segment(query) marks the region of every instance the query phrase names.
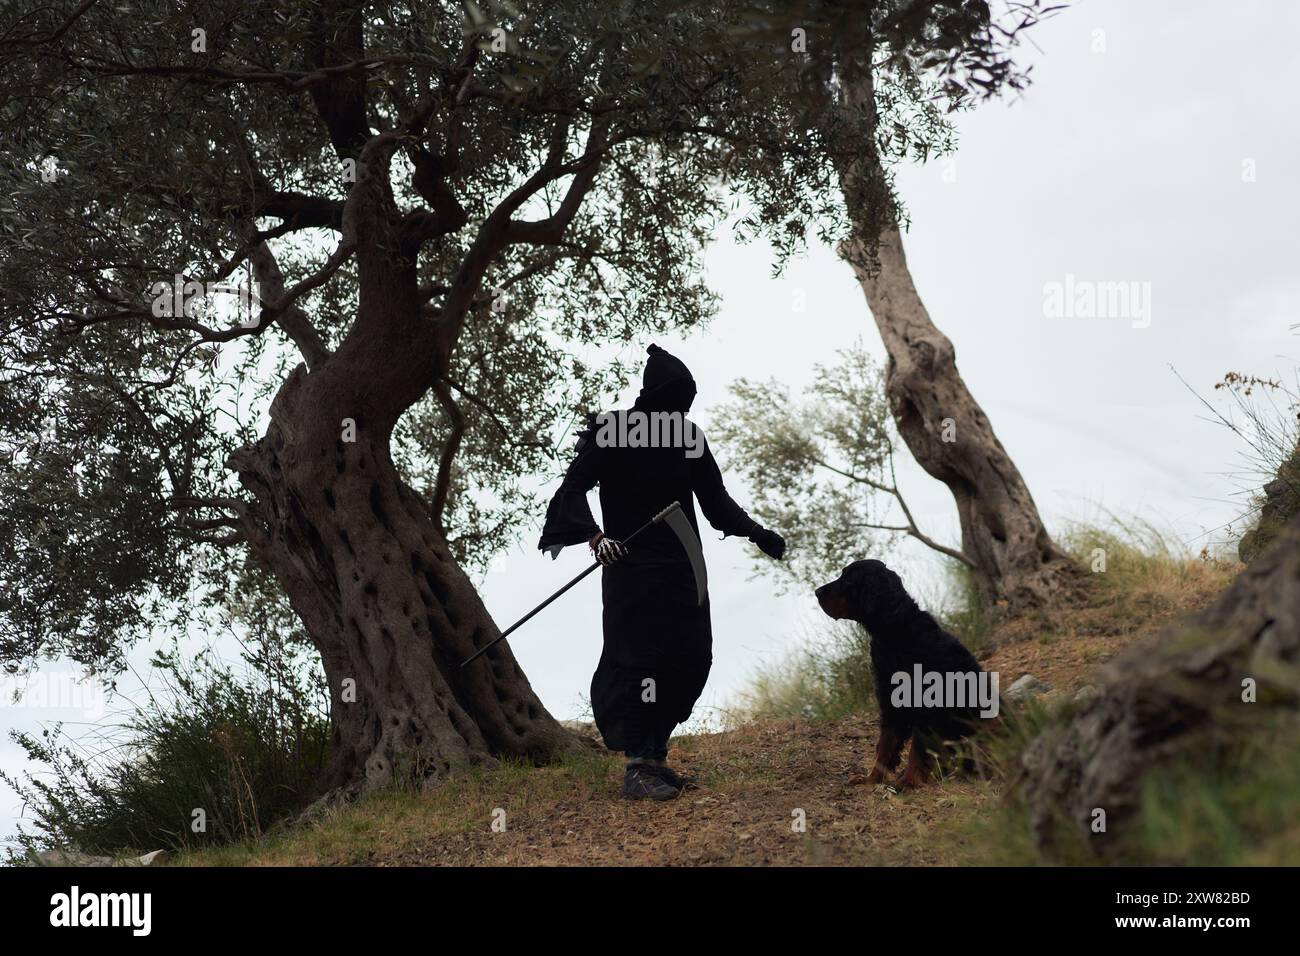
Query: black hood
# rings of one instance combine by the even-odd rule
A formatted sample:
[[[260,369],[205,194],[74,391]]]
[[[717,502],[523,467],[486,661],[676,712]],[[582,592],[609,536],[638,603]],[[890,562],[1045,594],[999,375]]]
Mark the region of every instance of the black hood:
[[[643,375],[643,387],[634,405],[636,409],[644,411],[688,412],[696,395],[696,384],[688,368],[679,359],[652,343],[647,350],[649,356]]]

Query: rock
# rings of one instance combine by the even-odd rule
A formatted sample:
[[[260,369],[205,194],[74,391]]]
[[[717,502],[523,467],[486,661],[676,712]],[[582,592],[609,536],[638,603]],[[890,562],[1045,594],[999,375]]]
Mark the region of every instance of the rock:
[[[1093,685],[1089,684],[1079,688],[1073,695],[1073,700],[1077,702],[1084,702],[1094,697],[1098,694],[1098,689]]]
[[[1023,702],[1046,693],[1052,689],[1050,685],[1028,674],[1024,674],[1019,678],[1005,691],[1001,694],[1003,701],[1018,702]]]
[[[66,849],[55,849],[35,853],[36,865],[43,866],[74,867],[112,867],[115,863],[114,858],[106,856],[97,856]]]
[[[600,736],[599,732],[594,722],[575,720],[562,720],[558,722],[568,730],[580,736],[587,737],[599,740]]]
[[[1270,546],[1285,525],[1300,512],[1300,444],[1280,466],[1275,479],[1264,485],[1257,519],[1254,527],[1243,535],[1238,543],[1238,557],[1244,563],[1251,563]]]
[[[1097,690],[1065,724],[1049,727],[1022,753],[1019,787],[1027,802],[1032,826],[1040,845],[1050,843],[1055,819],[1059,813],[1088,835],[1095,808],[1106,810],[1109,836],[1122,830],[1140,811],[1142,789],[1147,772],[1168,763],[1197,757],[1215,749],[1229,753],[1236,740],[1266,732],[1278,715],[1300,712],[1300,523],[1297,516],[1282,531],[1271,547],[1243,570],[1213,605],[1176,623],[1113,658],[1101,670]],[[1257,684],[1257,703],[1243,700],[1243,681]]]
[[[42,866],[77,867],[148,867],[165,865],[171,859],[168,851],[162,849],[137,857],[116,857],[92,855],[73,850],[63,849],[36,852],[33,865]]]
[[[560,725],[575,735],[581,744],[591,750],[603,752],[607,752],[601,735],[594,722],[575,720],[560,720]]]

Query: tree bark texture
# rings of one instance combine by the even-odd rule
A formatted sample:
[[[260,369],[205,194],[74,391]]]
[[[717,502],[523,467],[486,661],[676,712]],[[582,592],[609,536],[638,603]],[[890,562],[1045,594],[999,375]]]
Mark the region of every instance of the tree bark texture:
[[[886,390],[899,434],[918,463],[951,490],[957,509],[962,537],[961,551],[972,561],[980,589],[988,600],[1004,600],[1014,607],[1041,605],[1057,595],[1075,577],[1072,562],[1051,538],[1020,473],[994,432],[990,421],[961,378],[951,341],[933,324],[911,278],[897,226],[890,226],[880,236],[875,265],[869,265],[863,241],[850,238],[840,249],[853,267],[887,351]]]
[[[1144,781],[1151,770],[1179,759],[1212,760],[1216,755],[1229,754],[1245,739],[1267,739],[1271,719],[1294,717],[1300,706],[1300,517],[1288,523],[1272,546],[1241,572],[1215,604],[1121,654],[1104,667],[1097,691],[1066,724],[1043,733],[1021,756],[1023,774],[1017,784],[1028,803],[1035,833],[1041,844],[1051,844],[1061,817],[1087,835],[1096,809],[1106,811],[1107,835],[1096,835],[1098,848],[1137,816]],[[1246,678],[1255,681],[1255,703],[1243,700]]]
[[[367,417],[366,377],[330,374],[335,360],[309,375],[301,365],[283,385],[272,406],[270,428],[257,444],[237,451],[229,461],[252,498],[242,520],[256,555],[273,570],[321,655],[332,699],[333,753],[325,787],[368,790],[401,779],[438,780],[461,766],[489,764],[502,755],[541,759],[576,746],[576,740],[546,712],[504,641],[463,671],[459,663],[500,633],[468,577],[453,559],[427,505],[400,479],[389,456],[389,424]],[[356,421],[356,441],[344,441],[343,419]]]
[[[1004,601],[1013,608],[1040,605],[1059,598],[1079,580],[1076,567],[1049,535],[1026,484],[958,370],[952,342],[935,326],[916,288],[907,265],[892,192],[877,151],[840,165],[840,181],[853,232],[840,246],[840,254],[852,265],[887,352],[886,391],[900,436],[924,471],[948,486],[958,509],[963,551],[973,565],[977,585],[987,601]],[[858,113],[875,111],[870,73],[846,71],[845,97]]]

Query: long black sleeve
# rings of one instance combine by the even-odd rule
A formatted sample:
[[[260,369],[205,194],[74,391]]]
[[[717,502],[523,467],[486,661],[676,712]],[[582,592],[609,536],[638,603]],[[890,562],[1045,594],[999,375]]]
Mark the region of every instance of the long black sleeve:
[[[701,434],[703,449],[701,456],[695,459],[692,478],[693,490],[702,512],[712,527],[726,535],[749,536],[759,525],[744,509],[731,498],[725,487],[720,470],[705,440]]]
[[[586,495],[599,481],[602,455],[597,443],[589,437],[579,441],[577,453],[566,472],[564,479],[549,504],[541,538],[537,548],[544,550],[558,545],[563,546],[585,543],[601,530],[594,520]]]

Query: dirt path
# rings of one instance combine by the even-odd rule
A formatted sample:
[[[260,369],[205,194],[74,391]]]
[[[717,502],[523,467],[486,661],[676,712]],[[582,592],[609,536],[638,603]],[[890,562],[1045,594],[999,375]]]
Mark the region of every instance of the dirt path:
[[[630,803],[619,798],[623,763],[613,758],[597,780],[562,779],[581,776],[568,768],[548,768],[533,773],[560,777],[553,789],[570,793],[551,802],[532,801],[506,813],[506,832],[493,832],[488,824],[493,808],[481,806],[481,828],[412,842],[393,854],[377,853],[368,862],[380,864],[532,865],[871,864],[935,864],[949,862],[950,844],[927,836],[955,807],[978,808],[996,797],[989,783],[955,779],[911,793],[898,794],[885,787],[866,786],[862,762],[875,743],[875,719],[853,717],[833,722],[766,722],[726,733],[680,739],[669,757],[676,767],[702,775],[702,787],[666,804]]]
[[[857,715],[831,721],[761,719],[726,732],[675,738],[669,760],[677,769],[700,776],[702,787],[666,804],[625,802],[620,795],[623,766],[620,756],[596,751],[544,768],[513,764],[457,776],[426,792],[387,792],[337,810],[312,825],[288,829],[254,844],[184,854],[180,863],[247,865],[943,865],[1002,862],[980,825],[993,817],[1001,797],[996,783],[968,776],[945,777],[919,790],[903,792],[866,784],[865,773],[879,732],[875,715]],[[1000,673],[1003,690],[1026,671],[1054,686],[1056,695],[1068,695],[1090,681],[1095,668],[1179,606],[1195,605],[1214,590],[1208,576],[1196,590],[1178,582],[1180,600],[1142,606],[1143,614],[1101,603],[1095,609],[1076,611],[1063,628],[1056,622],[1022,622],[981,664]]]
[[[674,739],[670,762],[682,771],[700,776],[702,787],[666,804],[631,803],[620,798],[623,763],[615,756],[601,756],[585,764],[531,770],[513,793],[489,783],[464,794],[459,808],[470,825],[411,840],[370,855],[363,862],[382,865],[940,865],[970,862],[969,823],[987,815],[1001,796],[993,782],[953,775],[915,791],[895,792],[891,787],[867,785],[864,775],[877,738],[879,720],[872,714],[831,721],[758,721],[730,731]],[[1067,694],[1086,683],[1092,670],[1134,638],[1129,634],[1078,636],[1067,642],[1022,639],[993,653],[983,665],[1002,674],[1003,688],[1027,671]],[[505,811],[505,831],[493,831],[489,824],[497,807]]]

